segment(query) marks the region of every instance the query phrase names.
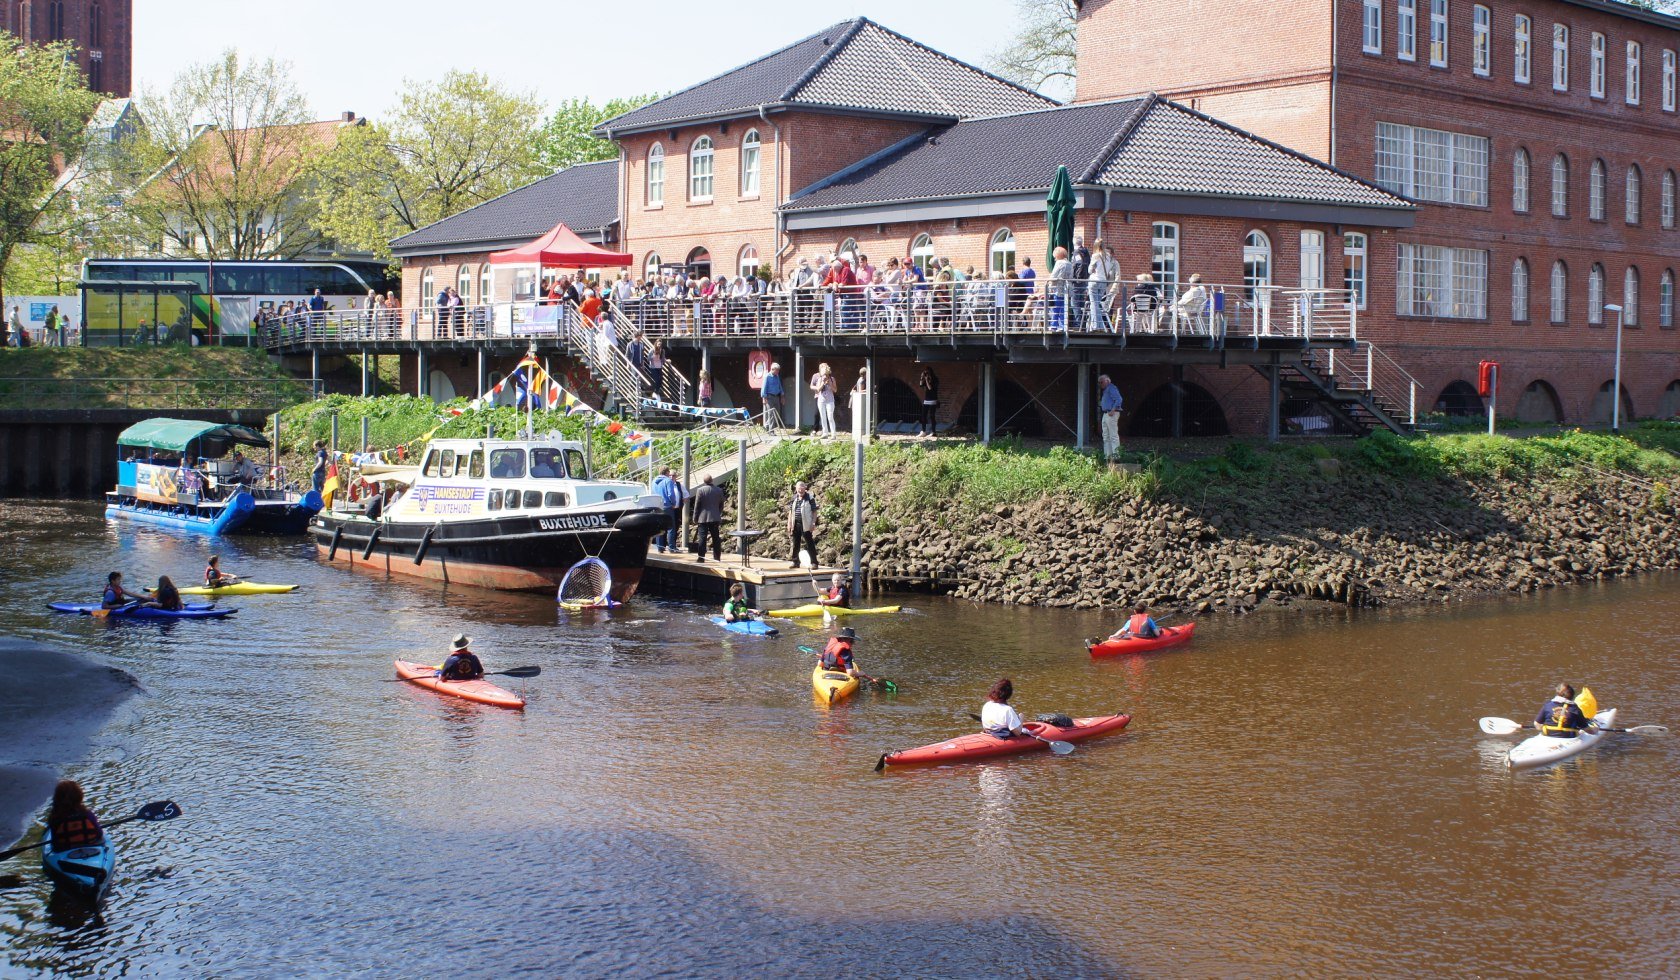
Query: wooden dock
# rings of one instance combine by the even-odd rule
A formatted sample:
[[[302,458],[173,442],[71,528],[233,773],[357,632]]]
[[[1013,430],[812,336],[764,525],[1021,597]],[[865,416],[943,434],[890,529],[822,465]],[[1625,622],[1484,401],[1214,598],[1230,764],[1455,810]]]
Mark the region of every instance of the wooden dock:
[[[726,554],[717,562],[708,557],[700,563],[689,553],[659,553],[650,551],[647,557],[642,586],[643,590],[663,595],[689,596],[723,601],[733,583],[740,582],[746,586],[747,602],[758,608],[783,608],[815,601],[817,593],[812,580],[826,588],[833,573],[850,574],[844,569],[825,567],[801,568],[784,559],[753,556],[745,567],[739,554]]]

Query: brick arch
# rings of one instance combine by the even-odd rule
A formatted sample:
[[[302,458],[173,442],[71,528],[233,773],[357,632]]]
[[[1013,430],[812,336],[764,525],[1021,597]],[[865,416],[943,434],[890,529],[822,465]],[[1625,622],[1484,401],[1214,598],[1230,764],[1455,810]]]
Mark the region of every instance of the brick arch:
[[[1612,419],[1612,409],[1611,392],[1614,380],[1606,380],[1598,388],[1592,399],[1587,415],[1587,421],[1592,424],[1608,425]],[[1621,402],[1621,423],[1625,425],[1632,423],[1635,418],[1633,401],[1626,385],[1624,383],[1620,388]]]
[[[1230,426],[1223,407],[1215,396],[1205,388],[1193,382],[1179,382],[1183,390],[1183,435],[1188,436],[1216,437],[1230,435]],[[1168,382],[1158,386],[1140,401],[1137,409],[1132,412],[1127,434],[1132,437],[1170,437],[1172,433],[1172,407],[1174,382]]]
[[[1555,387],[1547,380],[1536,378],[1522,390],[1511,416],[1521,423],[1562,423],[1565,418],[1561,399]]]
[[[1434,411],[1450,415],[1470,416],[1486,412],[1485,404],[1472,383],[1461,379],[1448,383],[1439,394],[1432,405]]]

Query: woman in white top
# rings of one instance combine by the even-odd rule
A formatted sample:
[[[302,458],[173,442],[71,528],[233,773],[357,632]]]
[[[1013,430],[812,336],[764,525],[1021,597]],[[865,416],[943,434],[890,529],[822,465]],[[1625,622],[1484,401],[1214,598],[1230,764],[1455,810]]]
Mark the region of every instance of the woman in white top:
[[[1190,288],[1180,296],[1176,304],[1178,315],[1181,321],[1180,329],[1189,332],[1200,332],[1203,322],[1203,315],[1209,303],[1208,291],[1202,284],[1202,277],[1198,274],[1192,274],[1189,278]]]
[[[1012,682],[1005,678],[998,681],[988,693],[988,699],[981,711],[981,727],[983,732],[995,738],[1006,739],[1022,736],[1022,721],[1018,713],[1008,703],[1013,693]]]
[[[1056,331],[1065,331],[1066,327],[1067,308],[1070,295],[1073,276],[1073,267],[1065,247],[1057,246],[1053,253],[1055,261],[1048,277],[1047,289],[1051,305],[1051,330]]]
[[[811,378],[809,386],[814,396],[822,435],[826,438],[837,435],[835,417],[837,382],[828,363],[824,362],[819,364],[818,370]]]

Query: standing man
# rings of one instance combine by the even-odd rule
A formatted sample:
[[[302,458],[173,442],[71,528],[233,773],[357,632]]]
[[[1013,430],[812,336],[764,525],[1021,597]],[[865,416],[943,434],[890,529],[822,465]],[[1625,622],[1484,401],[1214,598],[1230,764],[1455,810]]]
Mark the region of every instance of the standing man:
[[[314,440],[315,461],[311,475],[313,489],[317,492],[323,492],[328,470],[328,453],[325,440]]]
[[[10,347],[14,346],[23,347],[21,340],[23,335],[24,327],[21,316],[20,306],[14,304],[6,325],[7,329],[3,341],[3,346]]]
[[[1119,420],[1123,405],[1123,397],[1108,375],[1104,374],[1098,376],[1099,392],[1099,407],[1104,458],[1112,459],[1118,455],[1120,449],[1119,430]]]
[[[773,432],[782,428],[782,410],[784,390],[780,374],[780,363],[772,363],[769,372],[763,380],[761,392],[764,410],[763,424],[766,429]]]
[[[800,553],[802,544],[809,551],[813,567],[815,563],[815,549],[814,532],[817,522],[817,506],[804,481],[796,482],[794,496],[789,509],[789,528],[792,541],[791,561],[795,567],[801,566]]]
[[[703,563],[707,537],[711,539],[714,561],[721,561],[721,538],[719,529],[722,519],[725,492],[714,484],[713,477],[708,473],[703,479],[702,486],[694,493],[694,520],[697,528],[695,549],[697,562]]]
[[[687,493],[680,482],[675,480],[670,467],[665,465],[660,471],[653,484],[653,488],[662,499],[664,508],[672,523],[670,528],[655,537],[654,541],[660,554],[664,554],[668,549],[674,553],[677,549],[679,519],[682,502]]]
[[[1074,238],[1074,248],[1071,257],[1073,265],[1072,271],[1073,285],[1069,315],[1069,330],[1085,330],[1088,322],[1087,298],[1085,287],[1090,274],[1092,252],[1086,247],[1083,233],[1077,233]]]
[[[1091,331],[1106,331],[1110,329],[1107,311],[1109,290],[1119,277],[1119,265],[1109,252],[1103,239],[1097,239],[1094,244],[1095,248],[1090,263],[1088,292],[1091,315],[1090,326]]]
[[[308,308],[312,314],[311,319],[314,326],[318,327],[322,324],[328,304],[320,288],[316,288],[308,301]]]

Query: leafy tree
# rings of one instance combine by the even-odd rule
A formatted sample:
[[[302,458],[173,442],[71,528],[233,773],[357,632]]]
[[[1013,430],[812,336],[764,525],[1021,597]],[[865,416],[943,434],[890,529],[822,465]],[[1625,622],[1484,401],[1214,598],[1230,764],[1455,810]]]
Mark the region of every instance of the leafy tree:
[[[613,99],[598,107],[586,98],[564,100],[544,123],[538,137],[540,159],[544,167],[551,172],[584,163],[612,158],[618,154],[613,142],[592,135],[595,127],[608,120],[646,105],[663,96],[655,93],[625,98]]]
[[[990,68],[998,74],[1029,88],[1044,90],[1049,94],[1069,95],[1076,77],[1078,4],[1075,0],[1017,0],[1017,8],[1021,21],[1020,29],[1008,46],[992,55]]]
[[[544,175],[538,152],[537,128],[542,106],[529,95],[504,91],[483,74],[452,71],[436,84],[405,83],[405,92],[396,108],[380,123],[344,133],[331,153],[322,161],[314,194],[320,232],[346,247],[388,257],[390,240],[516,188]]]
[[[73,49],[69,44],[25,45],[16,37],[0,30],[0,278],[9,281],[10,264],[21,248],[60,248],[80,227],[67,182],[58,180],[63,161],[81,159],[87,138],[86,123],[101,99],[85,87],[73,66]]]
[[[1629,5],[1664,14],[1680,14],[1680,0],[1619,0]]]

